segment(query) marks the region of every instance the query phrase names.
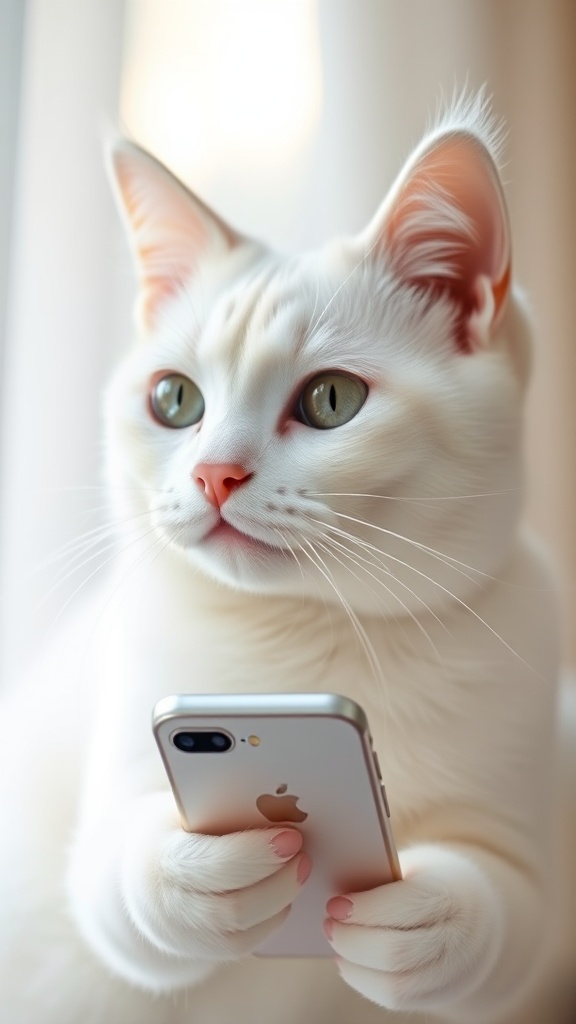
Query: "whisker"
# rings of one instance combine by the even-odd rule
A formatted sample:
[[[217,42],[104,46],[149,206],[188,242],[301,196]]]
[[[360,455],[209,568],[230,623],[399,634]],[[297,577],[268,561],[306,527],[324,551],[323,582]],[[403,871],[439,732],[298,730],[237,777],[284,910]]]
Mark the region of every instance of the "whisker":
[[[96,617],[93,624],[92,635],[94,635],[102,619],[118,592],[130,577],[138,568],[146,556],[156,547],[158,549],[149,563],[145,568],[145,573],[147,573],[158,557],[164,552],[171,542],[168,538],[163,544],[162,538],[156,535],[153,541],[136,559],[127,569],[125,573],[121,576],[107,597],[106,603]],[[181,534],[181,530],[176,536],[175,543]],[[52,628],[55,626],[58,620],[56,618]]]
[[[78,557],[109,536],[115,535],[119,528],[124,528],[139,519],[153,514],[153,509],[119,520],[114,520],[100,524],[69,540],[38,562],[36,566],[18,582],[22,585],[26,585],[39,574],[48,569],[61,559],[69,555],[70,559]]]
[[[98,491],[102,493],[108,493],[115,490],[122,492],[160,493],[164,493],[164,488],[158,488],[140,485],[130,485],[122,484],[114,485],[107,483],[100,484],[77,484],[44,486],[34,491],[34,493],[45,495],[45,494],[60,493],[64,492],[68,493],[81,493],[94,491]],[[105,445],[108,442],[101,442]]]
[[[389,593],[393,600],[397,601],[425,638],[433,651],[439,663],[444,667],[444,663],[436,646],[424,626],[417,617],[405,604],[386,584],[367,569],[359,565],[362,570],[367,573]],[[416,598],[438,622],[450,636],[450,632],[445,625],[420,597],[405,584],[383,567],[382,570]],[[329,543],[338,547],[343,553],[348,555],[358,565],[357,559],[368,564],[373,564],[352,552],[333,538],[330,538]],[[395,621],[399,621],[394,616]]]
[[[357,566],[369,574],[393,599],[399,603],[434,652],[440,665],[444,668],[444,663],[437,646],[419,619],[400,597],[396,594],[363,565]],[[451,636],[450,630],[437,614],[427,605],[425,601],[393,573],[383,566],[380,566],[381,570],[412,595],[438,623],[447,634]],[[358,560],[377,567],[361,555],[355,554],[337,541],[331,538],[329,543],[335,545],[358,565]],[[352,535],[348,540],[355,541]],[[395,621],[398,622],[395,614]]]
[[[45,595],[38,608],[67,580],[106,552],[118,547],[118,538],[109,533],[108,537],[104,536],[94,538],[92,541],[83,546],[73,554],[69,561],[54,574],[52,586]],[[108,544],[103,542],[109,540]]]
[[[70,578],[92,561],[110,549],[114,549],[114,553],[105,559],[79,584],[69,596],[60,610],[52,624],[52,628],[55,627],[68,606],[88,583],[103,569],[115,559],[117,553],[122,554],[131,547],[155,532],[155,528],[153,527],[144,533],[140,533],[119,551],[117,539],[109,544],[102,550],[96,552],[79,565],[70,570],[62,577],[57,582],[44,596],[37,604],[34,610],[35,613],[42,608],[53,594]]]
[[[306,591],[305,589],[306,581],[303,568],[295,552],[289,539],[287,539],[277,526],[274,530],[280,538],[283,545],[282,549],[284,554],[288,559],[291,555],[299,570],[301,576],[303,588],[301,599],[299,617],[305,608],[306,600]],[[318,590],[319,596],[324,605],[325,611],[333,633],[333,628],[332,619],[328,612],[328,608],[325,596],[322,592],[315,578],[313,581]],[[295,623],[291,618],[290,624],[294,629]]]
[[[314,497],[340,497],[371,498],[389,501],[406,502],[430,502],[464,500],[476,498],[493,497],[519,492],[520,488],[505,488],[507,489],[489,492],[482,492],[454,495],[430,496],[404,496],[381,494],[346,492],[317,492],[309,491],[308,494]]]
[[[540,677],[540,673],[523,658],[512,646],[472,608],[464,601],[447,588],[415,567],[391,554],[386,553],[386,557],[400,564],[435,586],[466,610],[496,638],[515,657],[534,674]],[[353,517],[338,513],[334,514],[376,530],[403,540],[408,539],[386,529]]]
[[[348,517],[353,521],[381,530],[391,536],[414,546],[443,562],[448,567],[460,572],[464,577],[477,586],[481,586],[481,582],[463,570],[468,570],[475,575],[491,582],[499,583],[514,590],[542,592],[542,588],[527,587],[496,577],[449,554],[435,549],[428,545],[404,535],[376,526],[370,522]],[[384,498],[388,500],[424,501],[429,499],[406,499],[383,495],[357,494],[350,492],[345,493],[315,492],[307,492],[312,496],[367,497]],[[552,587],[546,589],[546,592],[555,593],[563,592],[563,588]],[[505,493],[512,493],[515,489],[508,491],[489,492],[495,495]],[[346,518],[343,513],[332,510],[335,515]],[[486,495],[463,495],[459,497],[481,497]],[[431,500],[454,500],[454,498],[430,499]]]
[[[299,569],[302,579],[303,584],[305,583],[303,569],[290,543],[277,526],[273,527],[274,531],[279,537],[281,541],[281,549],[284,555],[288,557],[291,555]]]
[[[305,555],[325,578],[339,599],[355,631],[360,646],[364,651],[373,674],[377,682],[383,685],[384,681],[382,672],[372,644],[356,614],[345,599],[336,585],[330,572],[325,563],[312,544],[306,538],[302,538],[312,551],[318,561],[311,556],[298,541],[298,545]]]
[[[387,614],[390,610],[385,603],[381,594],[372,587],[338,557],[334,552],[335,548],[339,550],[345,555],[349,557],[351,562],[368,575],[384,589],[390,594],[390,590],[386,586],[383,581],[378,579],[375,575],[358,562],[356,556],[343,545],[324,534],[324,541],[317,540],[317,544],[329,555],[357,580],[363,587],[367,587],[374,596],[378,603],[385,609]],[[396,616],[393,616],[397,622]]]
[[[351,517],[347,517],[340,513],[334,513],[342,518],[348,518],[362,525],[372,526],[374,528],[381,529],[385,533],[425,551],[455,571],[461,574],[476,586],[480,586],[479,582],[462,570],[446,561],[441,553],[430,550],[425,546],[407,537],[396,534],[383,528],[378,528],[368,522]],[[337,527],[325,523],[308,515],[309,520],[335,532],[341,532],[343,536],[353,540],[367,549],[394,561],[408,568],[413,568],[410,564],[389,553],[383,551],[369,542],[360,538],[355,538],[346,531],[339,531]],[[422,602],[430,613],[434,614],[426,604]],[[401,583],[395,575],[390,573],[394,579]]]
[[[336,527],[329,524],[322,524],[317,520],[313,520],[332,532],[343,538],[351,541],[365,550],[383,557],[394,557],[366,541]],[[423,599],[394,574],[382,560],[382,558],[377,558],[380,568],[397,583],[405,589],[421,603],[424,608],[439,624],[450,636],[451,634],[447,627],[437,615],[426,603]],[[374,561],[366,563],[372,565],[376,568]],[[407,563],[401,563],[403,566]]]
[[[107,539],[113,533],[109,529],[100,527],[95,531],[95,535],[87,540],[83,536],[68,542],[46,559],[39,563],[31,570],[19,579],[14,585],[17,591],[24,589],[39,575],[48,569],[61,558],[69,556],[69,559],[65,566],[60,568],[55,576],[57,580],[74,560],[80,558],[88,551]],[[60,583],[56,583],[44,597],[38,605],[36,610],[41,607],[56,589]],[[0,596],[0,601],[6,601],[10,595],[3,592]]]
[[[30,576],[35,575],[36,573],[49,568],[57,561],[69,554],[73,555],[77,549],[83,550],[92,544],[98,542],[101,538],[104,539],[114,531],[114,527],[106,523],[97,526],[88,530],[74,538],[70,539],[57,548],[40,561],[31,572]]]
[[[423,543],[375,524],[332,510],[336,516],[376,530],[396,539],[400,540],[435,557],[462,575],[476,586],[481,586],[480,582],[467,574],[463,569],[468,569],[495,582],[499,582],[495,578],[486,573],[455,558],[437,550]],[[390,558],[396,558],[387,552],[386,556]],[[404,565],[408,565],[399,559],[394,559]],[[456,566],[464,566],[462,570]],[[449,566],[448,562],[456,564]]]

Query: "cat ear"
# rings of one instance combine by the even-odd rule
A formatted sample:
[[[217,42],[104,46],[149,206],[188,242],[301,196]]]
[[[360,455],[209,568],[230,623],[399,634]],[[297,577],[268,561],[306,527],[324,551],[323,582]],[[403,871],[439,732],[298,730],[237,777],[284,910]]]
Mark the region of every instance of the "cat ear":
[[[153,327],[159,307],[183,286],[203,259],[222,257],[243,240],[191,192],[161,163],[150,154],[125,138],[110,148],[108,161],[113,188],[133,246],[141,287],[138,309],[139,320],[145,328]]]
[[[511,280],[510,234],[504,197],[495,163],[481,135],[464,128],[444,128],[429,136],[413,154],[363,237],[363,244],[373,258],[381,258],[404,283],[421,289],[431,295],[448,294],[458,309],[456,342],[464,351],[472,351],[488,344],[503,314]]]

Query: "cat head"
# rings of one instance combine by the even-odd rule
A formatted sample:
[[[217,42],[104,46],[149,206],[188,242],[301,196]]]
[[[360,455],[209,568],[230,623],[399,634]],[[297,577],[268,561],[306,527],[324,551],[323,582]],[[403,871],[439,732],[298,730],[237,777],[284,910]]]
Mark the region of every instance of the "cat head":
[[[201,571],[230,586],[261,593],[304,594],[394,616],[436,608],[461,595],[499,565],[510,545],[519,507],[520,408],[526,373],[526,330],[511,291],[510,232],[497,168],[494,136],[483,98],[456,103],[414,151],[371,223],[359,236],[341,239],[314,253],[288,258],[240,235],[184,187],[161,163],[129,141],[118,142],[110,156],[112,179],[139,273],[138,342],[117,372],[108,397],[108,453],[114,493],[122,495],[123,511],[149,535]]]

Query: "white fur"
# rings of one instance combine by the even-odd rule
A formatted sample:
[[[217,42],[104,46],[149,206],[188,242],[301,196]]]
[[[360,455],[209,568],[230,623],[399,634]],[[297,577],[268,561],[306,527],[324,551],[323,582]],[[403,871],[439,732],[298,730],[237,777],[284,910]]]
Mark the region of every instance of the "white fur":
[[[360,240],[343,240],[318,253],[287,261],[229,231],[148,156],[123,143],[116,164],[142,280],[142,339],[120,367],[107,397],[108,478],[119,544],[111,577],[51,644],[36,672],[11,694],[2,715],[3,797],[1,1006],[11,1024],[269,1022],[401,1022],[412,1012],[460,1024],[570,1020],[562,989],[574,942],[565,926],[569,859],[554,846],[553,813],[557,785],[556,739],[557,615],[548,570],[517,527],[521,506],[521,414],[528,362],[528,325],[521,298],[513,291],[502,314],[495,310],[508,230],[492,161],[495,153],[484,104],[460,102],[419,147],[375,221]],[[279,922],[301,887],[296,874],[303,854],[280,858],[271,844],[278,829],[212,838],[183,833],[151,735],[149,714],[156,699],[174,691],[262,692],[273,690],[347,693],[366,708],[388,791],[404,879],[353,897],[349,920],[332,923],[340,974],[330,961],[261,962],[247,956]],[[495,238],[491,262],[474,270],[474,306],[464,316],[472,341],[469,353],[456,346],[457,298],[435,286],[455,275],[461,253],[481,232],[460,196],[444,194],[420,222],[410,199],[419,194],[421,167],[456,136],[474,167]],[[352,373],[369,384],[368,400],[355,418],[334,430],[313,430],[293,416],[298,391],[306,380],[327,368]],[[147,400],[151,377],[168,369],[191,376],[204,394],[206,413],[198,426],[172,431],[152,419]],[[239,464],[252,474],[217,511],[190,475],[196,464],[219,462]],[[261,545],[205,538],[221,517]],[[445,223],[446,233],[435,250],[429,239]],[[153,228],[169,210],[170,232]],[[170,245],[178,262],[171,278]]]

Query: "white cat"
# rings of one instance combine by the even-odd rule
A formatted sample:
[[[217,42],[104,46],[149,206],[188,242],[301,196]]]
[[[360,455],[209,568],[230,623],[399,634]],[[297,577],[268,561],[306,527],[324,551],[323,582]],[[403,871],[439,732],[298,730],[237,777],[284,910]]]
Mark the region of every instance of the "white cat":
[[[562,916],[569,897],[552,831],[556,793],[557,612],[548,570],[517,526],[522,505],[521,418],[529,364],[529,325],[511,279],[509,226],[497,170],[497,141],[482,97],[457,102],[417,147],[367,231],[300,258],[283,258],[226,226],[149,155],[126,141],[115,147],[110,163],[140,274],[139,341],[116,373],[106,405],[107,477],[119,542],[113,570],[99,593],[70,620],[30,678],[13,689],[2,712],[2,1019],[11,1024],[254,1024],[367,1024],[409,1020],[559,1024],[572,1018],[560,990],[570,968],[570,942]],[[311,867],[297,834],[281,827],[215,838],[184,833],[149,728],[154,701],[172,692],[336,691],[366,707],[388,792],[404,880],[332,902],[327,927],[337,959],[280,961],[249,956],[282,919]]]

